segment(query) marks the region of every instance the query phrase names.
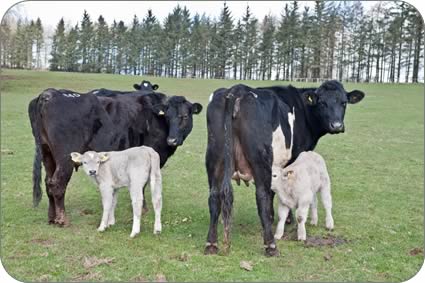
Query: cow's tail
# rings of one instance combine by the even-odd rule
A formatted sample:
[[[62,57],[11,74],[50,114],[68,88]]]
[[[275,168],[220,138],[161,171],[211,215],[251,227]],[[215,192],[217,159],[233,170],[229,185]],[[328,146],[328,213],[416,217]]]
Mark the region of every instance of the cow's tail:
[[[224,229],[224,245],[225,249],[229,247],[230,241],[230,231],[232,211],[233,201],[233,191],[231,183],[231,179],[233,172],[233,138],[232,127],[233,111],[235,103],[235,98],[231,88],[226,95],[224,118],[224,174],[221,189],[222,208]]]
[[[39,125],[38,127],[40,117],[38,114],[38,98],[31,100],[28,110],[32,131],[35,141],[35,152],[33,164],[33,174],[32,178],[33,182],[33,206],[37,207],[41,200],[42,196],[41,185],[40,186],[41,180],[41,163],[42,159],[41,148],[41,139]]]

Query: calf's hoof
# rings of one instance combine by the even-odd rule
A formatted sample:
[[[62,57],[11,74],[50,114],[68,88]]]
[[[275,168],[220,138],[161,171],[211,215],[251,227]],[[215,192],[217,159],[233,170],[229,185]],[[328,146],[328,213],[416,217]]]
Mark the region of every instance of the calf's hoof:
[[[131,238],[133,238],[137,236],[140,232],[131,232],[130,237]]]
[[[280,253],[276,246],[272,247],[273,246],[269,246],[265,248],[265,255],[268,257],[277,257],[281,254]]]
[[[154,230],[153,233],[155,235],[160,235],[161,234],[161,230]]]
[[[204,250],[204,254],[207,255],[216,255],[218,252],[218,247],[216,243],[215,244],[207,243],[207,244]]]
[[[274,239],[278,240],[282,239],[283,235],[284,234],[280,235],[276,234],[274,235]]]
[[[104,232],[106,228],[107,227],[101,226],[100,225],[97,229],[98,232]]]

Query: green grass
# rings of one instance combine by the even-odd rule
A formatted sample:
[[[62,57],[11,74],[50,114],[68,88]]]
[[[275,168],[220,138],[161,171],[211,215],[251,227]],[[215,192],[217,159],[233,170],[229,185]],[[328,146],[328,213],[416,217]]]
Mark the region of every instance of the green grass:
[[[194,118],[194,130],[163,169],[163,233],[159,236],[153,236],[153,211],[150,203],[150,211],[142,220],[142,233],[134,239],[130,239],[132,212],[127,190],[121,191],[116,215],[117,225],[101,234],[96,231],[101,215],[100,195],[83,171],[74,174],[66,193],[66,209],[72,225],[66,229],[47,225],[47,203],[43,185],[43,198],[39,208],[32,208],[32,189],[31,178],[34,144],[27,114],[27,107],[30,100],[47,87],[66,88],[82,92],[95,88],[128,89],[142,78],[128,76],[20,71],[3,70],[1,89],[1,259],[8,273],[20,281],[120,281],[155,280],[162,274],[170,281],[403,281],[413,276],[423,264],[423,253],[411,255],[410,250],[424,246],[424,183],[424,85],[356,84],[345,84],[346,89],[358,88],[366,92],[366,97],[359,105],[350,106],[346,115],[346,134],[322,137],[316,150],[326,158],[332,181],[335,229],[331,234],[346,239],[348,243],[333,247],[305,247],[302,243],[288,240],[277,242],[282,255],[278,258],[266,258],[263,254],[261,229],[256,209],[254,187],[234,186],[235,196],[231,251],[228,255],[204,256],[203,252],[209,221],[207,200],[208,188],[204,162],[207,136],[205,114],[209,94],[217,88],[234,85],[236,81],[153,78],[147,78],[160,85],[160,90],[166,94],[184,95],[192,101],[200,102],[204,107],[203,112]],[[307,234],[311,236],[325,236],[324,213],[320,206],[318,227],[307,226]],[[90,268],[84,267],[84,258],[94,256],[100,259],[111,258],[113,262]],[[239,268],[240,260],[251,261],[254,266],[251,272]],[[246,82],[253,86],[268,86],[276,82]],[[222,240],[222,230],[220,226],[219,235]]]

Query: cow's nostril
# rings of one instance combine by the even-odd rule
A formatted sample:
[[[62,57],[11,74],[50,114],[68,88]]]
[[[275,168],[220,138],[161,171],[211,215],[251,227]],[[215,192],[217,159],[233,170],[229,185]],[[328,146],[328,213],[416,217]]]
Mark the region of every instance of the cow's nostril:
[[[173,146],[177,144],[177,139],[175,138],[169,138],[168,137],[167,142],[169,145],[173,145]]]
[[[89,173],[91,175],[95,175],[96,174],[96,170],[90,170]]]
[[[343,126],[344,125],[340,122],[332,122],[331,124],[331,128],[335,130],[338,130],[342,128]]]

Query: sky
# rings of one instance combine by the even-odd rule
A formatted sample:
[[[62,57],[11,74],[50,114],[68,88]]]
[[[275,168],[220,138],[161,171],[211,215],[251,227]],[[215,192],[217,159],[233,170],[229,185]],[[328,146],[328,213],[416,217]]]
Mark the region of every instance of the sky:
[[[116,21],[122,20],[127,24],[131,22],[135,14],[141,19],[147,14],[148,9],[152,9],[155,16],[162,21],[172,10],[176,5],[187,6],[192,16],[196,13],[200,14],[205,13],[209,16],[214,17],[218,17],[223,6],[223,1],[117,1],[29,1],[20,3],[11,8],[29,19],[35,19],[39,16],[44,26],[54,28],[63,16],[66,24],[73,26],[80,21],[84,10],[87,10],[93,21],[96,21],[99,15],[103,15],[107,22],[111,24],[115,18]],[[240,19],[245,12],[246,5],[249,4],[251,12],[260,20],[267,14],[279,16],[283,9],[286,3],[291,3],[284,1],[226,1],[232,14],[235,19]],[[306,5],[313,6],[314,2],[299,1],[301,8]],[[364,1],[364,5],[368,7],[372,6],[376,1],[368,2]]]

